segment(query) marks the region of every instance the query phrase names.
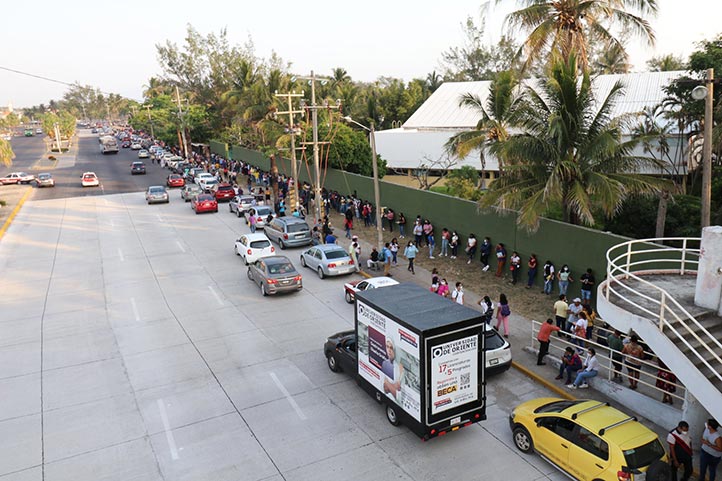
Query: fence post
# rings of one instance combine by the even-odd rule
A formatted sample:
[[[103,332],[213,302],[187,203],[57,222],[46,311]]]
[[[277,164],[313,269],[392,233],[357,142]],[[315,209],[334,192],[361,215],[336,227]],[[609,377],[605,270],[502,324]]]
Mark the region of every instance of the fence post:
[[[660,306],[659,323],[659,328],[660,332],[663,332],[665,315],[666,305],[666,291],[662,290]]]
[[[626,258],[625,275],[625,280],[628,280],[631,260],[631,255],[632,249],[631,245],[632,241],[627,242],[627,254]]]
[[[682,255],[680,271],[680,275],[684,275],[685,271],[686,256],[687,250],[687,238],[684,238],[683,242],[682,251]]]

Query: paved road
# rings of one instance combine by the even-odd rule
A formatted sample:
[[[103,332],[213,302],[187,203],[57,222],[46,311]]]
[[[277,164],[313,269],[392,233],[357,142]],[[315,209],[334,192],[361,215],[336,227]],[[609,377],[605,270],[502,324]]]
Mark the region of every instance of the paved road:
[[[127,173],[128,153],[105,159],[88,150],[94,144],[81,142],[77,170],[94,161],[104,184],[127,193],[34,200],[26,203],[0,245],[0,290],[3,294],[0,327],[0,481],[59,480],[266,480],[397,479],[401,480],[566,479],[538,457],[520,455],[512,445],[507,422],[508,409],[522,400],[550,394],[513,369],[488,381],[488,421],[424,444],[404,427],[396,428],[387,423],[382,408],[346,376],[329,372],[321,350],[326,335],[352,326],[352,307],[343,300],[342,285],[347,279],[320,279],[307,269],[302,293],[266,298],[245,278],[245,270],[232,250],[233,239],[246,228],[222,206],[220,213],[196,216],[174,191],[170,205],[146,206],[142,195],[143,177],[133,178]],[[286,251],[298,266],[299,250]]]

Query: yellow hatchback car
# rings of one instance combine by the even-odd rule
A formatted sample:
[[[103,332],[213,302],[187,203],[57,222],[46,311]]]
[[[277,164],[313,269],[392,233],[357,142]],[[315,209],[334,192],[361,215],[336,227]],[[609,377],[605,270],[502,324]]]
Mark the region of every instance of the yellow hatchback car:
[[[523,452],[529,454],[535,451],[569,476],[581,481],[645,481],[650,465],[659,461],[666,462],[666,452],[656,433],[629,416],[605,403],[593,400],[569,400],[557,398],[538,398],[521,404],[512,411],[509,420],[515,446]]]

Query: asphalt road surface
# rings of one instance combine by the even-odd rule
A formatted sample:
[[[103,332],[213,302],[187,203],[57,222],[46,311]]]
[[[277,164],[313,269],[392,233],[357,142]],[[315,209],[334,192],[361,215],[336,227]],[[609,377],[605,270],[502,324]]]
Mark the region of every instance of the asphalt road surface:
[[[487,381],[487,420],[424,444],[404,427],[390,426],[380,405],[344,374],[329,372],[321,349],[327,335],[353,326],[353,307],[344,301],[343,284],[354,277],[322,279],[299,264],[300,249],[283,250],[304,276],[303,292],[263,298],[232,249],[235,238],[248,229],[222,205],[218,213],[197,215],[172,191],[170,204],[146,206],[142,192],[147,185],[161,181],[167,172],[149,164],[149,175],[132,177],[128,170],[134,154],[126,150],[116,156],[100,156],[94,138],[81,138],[77,164],[53,171],[61,182],[57,188],[41,190],[23,208],[0,243],[0,394],[0,481],[151,481],[155,480],[212,481],[315,481],[351,479],[460,481],[510,479],[521,481],[567,479],[539,457],[520,454],[513,445],[507,419],[510,408],[523,400],[551,394],[514,369]],[[80,188],[80,173],[95,170],[105,188]]]

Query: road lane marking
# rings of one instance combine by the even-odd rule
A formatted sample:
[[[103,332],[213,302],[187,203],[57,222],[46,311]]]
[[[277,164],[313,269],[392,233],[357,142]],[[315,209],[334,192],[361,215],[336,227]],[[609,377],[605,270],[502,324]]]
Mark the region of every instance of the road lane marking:
[[[158,222],[163,223],[164,221],[162,217],[161,218],[160,214],[156,214],[156,219],[157,217]]]
[[[270,372],[270,376],[279,389],[286,398],[298,416],[302,420],[306,420],[307,418],[306,416],[288,391],[275,374],[274,372]]]
[[[131,305],[135,319],[136,321],[140,321],[139,311],[138,311],[136,302],[134,297],[131,297],[130,299]]]
[[[210,291],[216,299],[219,305],[224,305],[224,303],[223,301],[211,285],[207,286]]]
[[[178,246],[181,251],[181,252],[185,253],[186,251],[184,247],[183,246],[180,241],[176,241],[177,246]]]
[[[173,460],[179,460],[179,455],[175,440],[170,427],[167,414],[163,400],[162,399],[157,399],[157,403],[160,413],[171,456]]]
[[[117,249],[118,253],[119,257],[120,257],[120,261],[123,262],[125,260],[124,257],[122,250],[119,248]]]

